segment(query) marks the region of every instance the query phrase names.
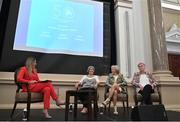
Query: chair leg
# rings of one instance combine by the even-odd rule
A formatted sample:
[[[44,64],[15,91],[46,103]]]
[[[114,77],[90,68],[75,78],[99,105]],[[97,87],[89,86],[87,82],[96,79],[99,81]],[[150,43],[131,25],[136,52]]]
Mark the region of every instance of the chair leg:
[[[135,101],[135,106],[139,105],[138,104],[138,101]]]
[[[104,106],[104,110],[105,112],[107,108],[105,107],[107,106]]]
[[[88,93],[88,108],[87,106],[88,110],[88,117],[87,115],[88,118],[86,119],[91,120],[92,118],[92,107],[91,100],[92,100],[90,96],[91,96],[91,93]]]
[[[69,102],[70,96],[67,91],[66,94],[66,98],[65,111],[65,121],[69,120],[68,119],[69,106]],[[76,104],[75,102],[74,104]],[[74,110],[74,112],[75,112],[75,111]]]
[[[78,96],[76,94],[74,97],[74,114],[73,114],[75,121],[77,118],[77,110],[78,100]]]
[[[127,108],[128,111],[129,109],[129,104],[128,97],[126,102]]]
[[[27,105],[27,113],[26,117],[27,115],[27,120],[29,120],[30,110],[30,106],[31,104],[28,100]]]
[[[110,100],[108,108],[108,112],[110,112],[111,102]]]
[[[88,106],[88,114],[87,118],[88,120],[92,120],[92,106],[91,101],[89,101]]]
[[[104,108],[105,112],[107,108],[105,104]],[[106,99],[106,97],[104,97],[104,102]]]
[[[17,101],[16,103],[15,101],[13,109],[10,116],[10,119],[12,119],[14,113],[17,105]]]
[[[125,104],[123,100],[123,109],[125,113]]]
[[[139,105],[138,104],[137,96],[135,94],[134,97],[135,106]]]
[[[98,107],[97,98],[97,96],[95,96],[94,103],[94,120],[97,120]]]

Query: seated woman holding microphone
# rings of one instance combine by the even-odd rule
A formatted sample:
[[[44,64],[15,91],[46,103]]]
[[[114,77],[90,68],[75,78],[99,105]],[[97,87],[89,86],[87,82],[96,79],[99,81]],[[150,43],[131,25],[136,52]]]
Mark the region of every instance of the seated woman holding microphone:
[[[83,76],[81,80],[77,83],[76,82],[75,87],[79,90],[92,90],[92,91],[96,90],[99,82],[99,80],[98,76],[94,75],[95,71],[95,70],[94,66],[89,66],[87,70],[88,74]],[[87,102],[88,104],[88,95],[81,95],[80,97],[79,95],[81,102],[82,100],[83,105],[83,109],[82,109],[81,113],[87,113],[88,111],[87,106],[88,106]]]
[[[52,82],[46,82],[40,81],[38,76],[36,67],[37,63],[36,64],[36,59],[32,57],[28,57],[26,60],[26,63],[24,67],[21,67],[19,72],[17,76],[17,81],[20,82],[24,82],[29,83],[29,88],[31,92],[41,92],[43,94],[44,98],[44,114],[46,118],[53,118],[49,115],[48,110],[50,107],[50,97],[52,97],[52,98],[56,103],[56,105],[60,107],[60,104],[62,104],[65,102],[61,102],[59,101],[54,89],[51,83]],[[23,88],[22,92],[26,92],[27,90],[26,86],[22,86]]]
[[[106,105],[108,105],[111,99],[112,99],[114,107],[114,114],[118,115],[116,114],[118,114],[116,103],[117,103],[117,99],[118,93],[122,92],[123,91],[124,91],[123,85],[126,85],[127,83],[123,77],[123,76],[124,75],[120,74],[119,67],[116,65],[112,65],[111,68],[111,72],[108,77],[106,81],[106,85],[110,86],[109,87],[109,95],[107,99],[101,104]],[[113,96],[113,100],[112,98]]]

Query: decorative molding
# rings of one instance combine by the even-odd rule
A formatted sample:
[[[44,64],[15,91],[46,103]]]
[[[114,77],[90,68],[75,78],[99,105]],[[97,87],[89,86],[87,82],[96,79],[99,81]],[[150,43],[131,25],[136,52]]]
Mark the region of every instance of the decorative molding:
[[[168,53],[175,54],[180,54],[180,28],[177,27],[176,24],[173,24],[169,32],[166,32],[166,36],[167,48]]]
[[[168,3],[174,5],[179,5],[180,7],[180,0],[162,0],[162,2]]]
[[[121,2],[132,3],[132,0],[114,0],[114,3]]]
[[[166,39],[169,39],[167,41],[180,43],[180,28],[178,28],[176,24],[173,24],[169,32],[166,32]]]
[[[126,42],[125,40],[126,44],[126,54],[127,52],[126,57],[126,62],[127,60],[126,65],[127,65],[126,67],[127,69],[126,68],[127,74],[127,76],[125,77],[130,78],[131,76],[131,71],[132,73],[131,68],[131,51],[130,47],[131,43],[130,36],[130,25],[129,20],[130,22],[129,17],[129,13],[127,10],[125,13],[125,24],[126,28],[125,26],[126,32]]]
[[[133,6],[132,5],[132,0],[114,0],[114,5],[115,3],[114,8],[115,9],[119,8],[118,7],[131,8],[131,10]]]
[[[176,11],[180,11],[180,2],[179,4],[180,1],[178,2],[179,1],[175,2],[174,0],[174,2],[166,0],[162,0],[161,4],[163,8]]]

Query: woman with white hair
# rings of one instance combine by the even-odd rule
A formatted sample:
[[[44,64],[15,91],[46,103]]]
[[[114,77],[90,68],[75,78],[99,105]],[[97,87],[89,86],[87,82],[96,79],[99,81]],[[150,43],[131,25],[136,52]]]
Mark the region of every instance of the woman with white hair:
[[[111,99],[112,99],[114,107],[114,114],[118,115],[116,114],[118,114],[117,109],[117,105],[116,107],[118,93],[123,92],[121,91],[125,91],[124,90],[123,86],[127,84],[121,73],[120,75],[119,67],[116,65],[112,65],[111,68],[111,72],[108,77],[106,81],[106,85],[109,86],[109,95],[107,99],[101,104],[106,105],[108,105]]]
[[[96,90],[99,82],[99,80],[98,76],[94,75],[95,71],[95,70],[94,66],[89,66],[87,70],[88,74],[83,76],[82,79],[74,86],[79,90],[92,90],[92,91]],[[87,113],[88,111],[87,106],[88,106],[87,102],[88,104],[88,95],[81,95],[80,97],[79,95],[81,102],[82,100],[83,105],[83,109],[82,109],[81,113]]]
[[[141,94],[142,96],[142,100],[141,104],[143,105],[143,104],[147,105],[152,104],[151,95],[153,92],[154,94],[154,88],[156,87],[157,83],[155,79],[152,74],[152,73],[149,72],[145,70],[145,64],[142,62],[141,62],[136,66],[138,66],[139,72],[134,73],[134,74],[133,78],[132,83],[136,88],[136,92]]]

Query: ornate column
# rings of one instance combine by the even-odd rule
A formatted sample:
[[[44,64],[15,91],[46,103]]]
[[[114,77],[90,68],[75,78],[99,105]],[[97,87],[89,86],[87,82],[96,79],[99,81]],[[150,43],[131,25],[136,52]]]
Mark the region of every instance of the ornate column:
[[[165,38],[164,26],[162,16],[161,0],[147,0],[148,2],[149,19],[150,27],[151,44],[152,48],[152,54],[153,68],[155,76],[172,76],[170,70],[169,72],[168,57],[166,45]]]

